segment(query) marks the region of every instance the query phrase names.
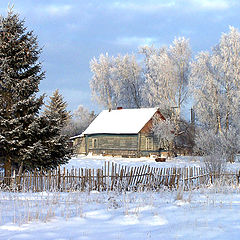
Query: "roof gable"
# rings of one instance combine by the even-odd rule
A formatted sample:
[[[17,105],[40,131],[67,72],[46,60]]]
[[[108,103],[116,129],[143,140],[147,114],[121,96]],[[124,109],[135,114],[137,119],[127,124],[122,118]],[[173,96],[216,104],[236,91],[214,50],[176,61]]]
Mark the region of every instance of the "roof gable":
[[[83,133],[84,135],[89,134],[96,134],[100,133],[113,134],[136,134],[140,132],[147,122],[151,119],[158,109],[156,108],[142,108],[140,109],[126,109],[114,110],[108,111],[110,110],[103,110],[89,126]]]

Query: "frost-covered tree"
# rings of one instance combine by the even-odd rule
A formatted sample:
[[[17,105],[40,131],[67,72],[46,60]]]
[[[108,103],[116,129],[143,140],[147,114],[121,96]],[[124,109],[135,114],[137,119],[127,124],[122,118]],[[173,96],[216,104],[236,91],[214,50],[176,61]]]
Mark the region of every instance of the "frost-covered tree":
[[[144,56],[144,63],[145,67],[144,71],[145,79],[145,88],[144,92],[145,106],[159,107],[166,120],[162,122],[156,122],[154,125],[154,134],[159,136],[160,144],[165,149],[174,151],[179,147],[192,147],[192,130],[189,124],[181,118],[181,110],[187,99],[188,85],[190,74],[191,50],[189,43],[189,41],[184,38],[179,38],[174,40],[172,46],[166,47],[156,48],[152,46],[150,47],[146,46],[141,48],[140,51]]]
[[[153,127],[152,129],[153,133],[157,138],[159,142],[159,147],[173,153],[173,155],[177,153],[180,149],[192,150],[194,143],[194,131],[193,127],[191,123],[189,123],[183,119],[178,120],[177,124],[179,128],[176,128],[176,123],[175,119],[167,118],[167,119],[163,121],[159,121],[159,119],[154,119],[153,123]]]
[[[116,57],[101,54],[99,59],[94,58],[91,62],[90,65],[93,76],[90,83],[93,98],[101,105],[108,108],[116,108],[118,105],[126,108],[138,108],[144,106],[157,106],[163,109],[172,111],[171,108],[177,110],[174,115],[180,118],[180,113],[187,96],[187,88],[190,68],[191,52],[189,41],[184,38],[179,38],[174,40],[172,45],[168,48],[164,47],[157,49],[153,47],[143,47],[140,51],[144,56],[144,75],[143,72],[143,68],[137,61],[134,55],[119,55]]]
[[[197,117],[204,129],[214,129],[217,134],[222,129],[223,125],[222,123],[225,105],[224,102],[224,96],[222,93],[220,81],[220,73],[215,65],[216,56],[212,56],[207,52],[202,52],[196,57],[196,61],[192,65],[192,81],[191,81],[194,100],[194,106],[195,112]]]
[[[184,38],[176,38],[173,43],[170,47],[162,47],[158,49],[151,47],[141,47],[140,52],[144,54],[146,86],[145,87],[145,98],[147,102],[145,104],[148,106],[157,106],[163,109],[168,111],[173,108],[176,109],[175,115],[179,120],[182,107],[187,97],[187,94],[190,69],[191,53],[191,49],[189,43],[189,41]]]
[[[88,112],[90,111],[82,105],[79,105],[77,109],[73,112],[72,116],[64,127],[63,129],[63,133],[68,136],[70,137],[81,134],[90,124],[94,119],[96,116],[92,110],[92,112]]]
[[[114,83],[112,72],[113,61],[112,57],[109,57],[107,53],[106,55],[101,54],[99,58],[100,59],[93,58],[90,63],[90,67],[92,72],[93,72],[93,76],[90,82],[90,86],[92,94],[92,97],[98,104],[110,109],[114,108],[118,105],[114,89]]]
[[[36,119],[40,108],[43,102],[43,96],[37,97],[35,96],[38,91],[39,82],[44,78],[44,73],[41,69],[41,65],[38,60],[41,50],[38,46],[37,40],[32,31],[28,31],[24,26],[24,21],[20,20],[18,15],[14,13],[10,9],[6,17],[1,16],[0,23],[0,146],[2,154],[5,159],[5,172],[6,176],[10,175],[11,168],[13,165],[18,166],[23,163],[30,162],[35,151],[39,149],[36,137]]]
[[[192,65],[191,89],[193,93],[196,116],[202,127],[202,131],[206,133],[206,138],[201,138],[201,134],[197,135],[196,143],[200,144],[201,149],[207,154],[214,153],[211,146],[210,142],[213,137],[210,135],[214,135],[217,139],[221,139],[222,151],[222,155],[227,156],[228,161],[232,161],[237,152],[239,152],[240,146],[239,136],[240,132],[239,116],[240,110],[240,34],[238,30],[232,27],[231,26],[228,34],[222,34],[219,44],[214,48],[212,52],[202,52],[196,57],[196,61]],[[201,144],[198,138],[199,138],[205,142]],[[228,144],[234,142],[234,146]]]
[[[116,108],[117,106],[121,106],[125,108],[137,108],[141,107],[142,103],[142,88],[144,80],[142,76],[142,69],[139,64],[138,64],[134,55],[119,55],[116,57],[109,57],[107,53],[106,55],[100,55],[99,59],[94,58],[90,63],[91,69],[93,76],[90,82],[90,85],[92,92],[93,99],[97,101],[101,105],[107,108]]]
[[[204,161],[208,171],[211,173],[218,174],[222,173],[224,171],[226,164],[226,160],[233,161],[236,154],[239,150],[239,142],[240,140],[239,133],[230,127],[229,131],[223,130],[217,133],[215,129],[198,129],[195,140],[195,151],[203,155],[204,157]]]
[[[127,55],[118,55],[114,60],[114,65],[112,70],[114,78],[114,87],[115,93],[117,97],[119,105],[125,108],[140,108],[142,105],[142,89],[144,81],[142,74],[142,69],[139,64],[138,64],[134,55],[130,55],[126,54]]]
[[[67,104],[65,100],[64,102],[63,96],[60,94],[58,88],[57,91],[56,89],[51,97],[50,95],[50,101],[47,102],[49,103],[44,106],[46,106],[45,113],[46,114],[53,116],[54,114],[59,120],[59,122],[60,126],[64,126],[70,118],[70,112],[65,108],[67,108]]]
[[[163,121],[159,121],[159,119],[154,119],[153,123],[153,127],[152,129],[153,133],[157,138],[159,142],[159,148],[164,149],[169,151],[173,151],[174,149],[175,128],[175,126],[173,122],[169,119],[167,119]]]

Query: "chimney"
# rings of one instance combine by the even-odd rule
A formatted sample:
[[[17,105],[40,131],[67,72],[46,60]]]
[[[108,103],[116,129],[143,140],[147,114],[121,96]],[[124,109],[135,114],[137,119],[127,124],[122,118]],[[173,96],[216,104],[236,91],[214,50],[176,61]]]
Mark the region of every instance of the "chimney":
[[[124,108],[122,107],[117,107],[117,110],[122,110]]]

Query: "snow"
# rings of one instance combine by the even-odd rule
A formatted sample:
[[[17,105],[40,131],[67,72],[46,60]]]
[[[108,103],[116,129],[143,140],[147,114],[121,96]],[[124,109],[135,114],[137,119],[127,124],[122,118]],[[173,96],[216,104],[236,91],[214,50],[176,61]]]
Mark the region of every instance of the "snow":
[[[180,191],[163,188],[158,191],[138,192],[100,192],[96,191],[86,192],[45,192],[33,193],[29,192],[23,193],[0,191],[0,239],[44,239],[80,239],[95,240],[116,239],[120,240],[137,239],[141,240],[150,239],[205,239],[232,240],[239,239],[240,225],[240,186],[210,186],[180,193]],[[79,156],[72,159],[66,167],[87,167],[100,168],[107,160],[129,166],[138,165],[145,165],[169,167],[174,166],[200,166],[204,163],[200,157],[181,157],[170,159],[163,163],[158,163],[149,158],[132,159],[116,157],[93,156]],[[229,169],[239,169],[239,162],[228,166]]]
[[[103,110],[89,126],[82,134],[84,135],[87,134],[95,134],[99,133],[114,134],[137,134],[144,126],[147,122],[151,119],[158,109],[156,108],[142,108],[140,109],[132,109],[110,110],[112,111],[107,110]]]
[[[1,215],[0,232],[0,239],[93,239],[119,239],[201,239],[239,239],[240,223],[240,189],[224,189],[209,188],[183,193],[183,200],[176,200],[176,191],[163,190],[159,192],[143,192],[145,193],[132,192],[119,194],[113,192],[103,193],[89,192],[91,193],[81,193],[77,192],[69,193],[50,193],[46,194],[38,193],[20,193],[22,200],[16,199],[16,193],[12,193],[0,192]],[[30,221],[27,221],[27,215],[31,215]],[[34,217],[39,210],[39,218]],[[13,224],[14,214],[17,221]],[[22,210],[22,219],[19,217]],[[52,215],[49,214],[51,208]]]
[[[175,158],[170,158],[166,159],[166,162],[156,162],[154,157],[148,158],[149,157],[133,158],[127,158],[107,156],[93,156],[90,154],[88,155],[79,155],[74,157],[70,160],[68,164],[61,166],[67,169],[78,168],[83,168],[100,169],[104,166],[105,162],[116,163],[125,166],[137,166],[149,165],[153,167],[164,168],[168,168],[175,167],[179,168],[190,167],[194,167],[192,166],[199,167],[204,166],[203,158],[195,156],[179,156]],[[236,161],[235,163],[227,163],[226,170],[233,171],[240,170],[240,162]]]
[[[75,140],[73,139],[79,138],[85,136],[82,134],[78,135],[76,135],[72,137],[70,137],[70,140]]]

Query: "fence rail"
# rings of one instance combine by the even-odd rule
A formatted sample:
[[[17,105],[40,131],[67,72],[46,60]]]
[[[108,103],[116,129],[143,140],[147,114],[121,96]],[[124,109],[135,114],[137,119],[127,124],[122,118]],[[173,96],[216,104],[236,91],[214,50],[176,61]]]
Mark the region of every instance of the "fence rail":
[[[105,162],[104,166],[100,169],[92,169],[82,168],[69,170],[64,168],[60,168],[50,171],[43,171],[23,172],[20,176],[13,173],[11,178],[4,177],[4,173],[0,173],[0,181],[2,189],[6,187],[12,190],[37,192],[42,191],[72,191],[76,190],[85,191],[90,191],[94,190],[101,191],[111,191],[115,190],[122,191],[126,191],[133,190],[138,191],[150,189],[157,189],[165,187],[172,189],[182,186],[184,190],[187,190],[200,187],[200,186],[212,183],[217,180],[225,181],[228,184],[239,184],[240,176],[240,171],[232,172],[227,172],[220,175],[208,173],[205,168],[199,167],[173,168],[161,168],[151,167],[147,165],[136,167],[123,166],[115,163]]]

